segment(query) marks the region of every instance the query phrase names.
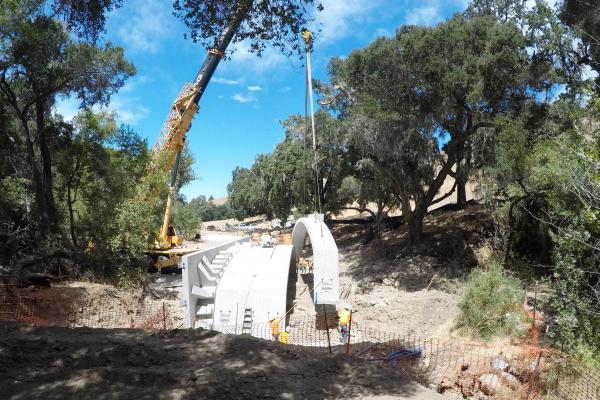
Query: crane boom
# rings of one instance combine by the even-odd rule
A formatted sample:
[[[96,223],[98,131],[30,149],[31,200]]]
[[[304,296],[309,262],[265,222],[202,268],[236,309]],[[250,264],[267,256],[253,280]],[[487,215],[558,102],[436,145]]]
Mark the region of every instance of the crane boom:
[[[172,105],[153,149],[155,166],[166,171],[171,170],[171,179],[168,199],[160,232],[155,247],[159,250],[167,249],[181,244],[181,240],[173,232],[169,232],[172,216],[173,204],[176,188],[176,181],[180,158],[184,145],[186,135],[190,128],[193,119],[199,108],[198,104],[207,86],[233,37],[248,13],[252,4],[252,0],[243,0],[239,2],[229,25],[224,28],[219,37],[214,48],[210,49],[193,83],[186,82]]]

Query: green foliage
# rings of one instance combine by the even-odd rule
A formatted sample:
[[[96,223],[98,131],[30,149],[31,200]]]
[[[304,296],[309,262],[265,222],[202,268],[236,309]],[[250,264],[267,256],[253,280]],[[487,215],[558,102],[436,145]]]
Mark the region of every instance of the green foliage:
[[[63,130],[67,128],[62,122],[53,118],[50,112],[58,94],[77,97],[83,106],[108,103],[112,94],[122,86],[127,78],[135,73],[134,67],[124,59],[123,50],[107,44],[103,45],[82,41],[76,41],[65,28],[63,23],[46,14],[51,9],[50,5],[40,1],[28,1],[17,7],[13,3],[3,4],[0,13],[6,19],[7,9],[17,13],[8,18],[8,23],[0,35],[0,74],[3,78],[0,82],[0,98],[4,109],[9,110],[15,122],[16,144],[27,166],[35,193],[35,211],[37,215],[39,231],[42,237],[48,234],[58,232],[61,218],[54,196],[54,175],[53,170],[55,152],[62,145]],[[64,10],[68,9],[67,2],[63,2]]]
[[[176,202],[173,219],[173,225],[178,228],[182,235],[187,238],[192,238],[201,230],[201,220],[198,212],[191,203],[186,204],[180,201]]]
[[[295,208],[305,213],[320,209],[323,213],[336,213],[352,200],[351,193],[342,186],[342,182],[351,173],[351,165],[349,161],[347,148],[344,143],[342,122],[325,112],[321,111],[315,114],[315,123],[317,135],[317,150],[312,150],[312,136],[307,129],[309,122],[296,115],[290,117],[283,122],[287,137],[277,145],[272,154],[258,156],[251,169],[238,168],[234,171],[232,181],[228,188],[230,204],[237,219],[265,213],[268,217],[274,216],[285,221]]]
[[[0,179],[0,255],[0,263],[7,263],[12,262],[18,250],[19,245],[26,239],[29,234],[29,226],[31,218],[30,212],[33,202],[33,195],[28,188],[30,183],[24,179],[11,176],[7,176]]]
[[[264,187],[265,183],[264,175],[262,172],[262,167],[265,162],[266,156],[258,156],[252,169],[237,167],[232,173],[232,180],[228,185],[227,189],[228,193],[228,199],[232,209],[234,217],[241,220],[249,216],[253,216],[263,214],[271,214],[271,210],[268,206],[266,198],[267,192]]]
[[[42,14],[46,14],[66,22],[67,29],[72,33],[83,39],[89,40],[94,42],[98,40],[104,28],[105,22],[105,14],[121,6],[123,0],[88,0],[84,1],[78,0],[3,0],[0,4],[0,32],[2,32],[4,26],[9,31],[11,23],[34,16]]]
[[[210,221],[234,218],[233,212],[228,202],[220,205],[215,205],[212,196],[207,200],[203,194],[189,201],[189,206],[193,208],[195,213],[196,213],[201,221]]]
[[[113,114],[84,110],[75,117],[71,129],[64,132],[68,135],[62,148],[56,155],[56,185],[60,207],[65,218],[65,229],[73,246],[81,252],[88,268],[97,277],[115,277],[120,284],[133,284],[132,279],[140,277],[146,266],[145,253],[157,234],[166,202],[167,188],[167,174],[159,170],[149,172],[151,155],[146,142],[127,126],[117,126]]]
[[[271,156],[266,170],[269,182],[268,203],[274,216],[280,219],[285,223],[295,204],[300,203],[299,196],[302,190],[302,182],[304,170],[303,166],[304,154],[302,143],[296,140],[286,140],[277,145],[275,150]]]
[[[341,109],[348,122],[348,142],[356,148],[357,163],[371,180],[370,192],[392,197],[400,206],[409,225],[410,240],[414,242],[420,239],[423,216],[434,200],[447,176],[455,177],[459,203],[466,203],[465,187],[473,164],[475,139],[481,131],[493,126],[495,117],[515,113],[539,91],[545,91],[553,82],[550,64],[529,55],[527,51],[528,41],[516,25],[489,16],[457,15],[434,27],[402,26],[394,38],[379,38],[366,48],[353,51],[346,60],[333,60],[330,66],[332,84],[339,89],[336,97],[345,97],[351,101]]]
[[[600,188],[599,125],[593,104],[584,109],[579,102],[562,99],[553,103],[533,120],[530,113],[524,112],[517,118],[498,121],[498,140],[485,177],[484,185],[489,194],[487,200],[500,217],[497,221],[498,230],[505,233],[505,260],[513,264],[530,264],[532,269],[548,280],[552,290],[546,305],[552,312],[555,323],[549,325],[548,336],[576,354],[600,355],[600,315],[597,310],[600,306],[598,280],[600,273],[600,239]]]
[[[230,26],[234,15],[243,15],[245,21],[238,30],[232,42],[248,41],[250,51],[260,56],[267,47],[267,42],[279,49],[288,56],[294,53],[302,54],[304,47],[298,37],[302,29],[306,27],[311,18],[309,11],[314,5],[317,11],[324,9],[319,1],[311,0],[287,0],[275,2],[254,2],[250,0],[235,1],[207,0],[196,1],[174,0],[175,15],[182,19],[190,30],[192,41],[201,43],[208,48],[214,46],[224,28]]]
[[[9,224],[3,228],[7,231],[12,231],[20,225],[21,220],[27,217],[28,210],[33,200],[32,195],[27,189],[29,182],[22,178],[7,176],[0,179],[0,220],[4,224]]]
[[[509,336],[520,337],[525,334],[528,326],[526,322],[526,315],[522,306],[526,297],[523,289],[519,280],[509,275],[498,261],[493,261],[485,268],[479,267],[472,271],[464,293],[459,304],[460,313],[455,322],[455,328],[464,333],[488,339],[498,336]]]
[[[575,34],[580,40],[579,52],[575,53],[578,59],[574,60],[579,66],[585,64],[600,73],[600,68],[599,64],[600,58],[600,45],[597,39],[600,35],[600,21],[597,10],[590,10],[598,5],[591,3],[587,3],[580,0],[564,0],[561,5],[560,17],[565,23],[573,28]],[[596,76],[596,83],[600,83],[600,78]],[[597,88],[596,92],[600,92]]]
[[[565,138],[559,146],[555,146],[554,159],[550,159],[549,171],[554,171],[550,178],[555,180],[552,188],[547,194],[549,209],[544,221],[551,234],[556,247],[554,256],[555,268],[551,278],[555,292],[550,300],[558,315],[558,323],[550,332],[558,341],[572,349],[588,349],[600,356],[600,292],[598,280],[600,273],[600,157],[596,146],[600,137],[598,129],[592,132],[578,132],[581,136],[574,138]],[[540,174],[542,180],[546,174]]]
[[[116,207],[116,216],[114,220],[113,233],[109,242],[110,248],[114,254],[120,254],[120,259],[126,263],[132,262],[136,265],[145,265],[145,253],[148,249],[148,245],[153,242],[158,233],[164,211],[168,189],[166,184],[168,177],[166,173],[159,170],[154,170],[147,174],[134,188],[133,194]]]

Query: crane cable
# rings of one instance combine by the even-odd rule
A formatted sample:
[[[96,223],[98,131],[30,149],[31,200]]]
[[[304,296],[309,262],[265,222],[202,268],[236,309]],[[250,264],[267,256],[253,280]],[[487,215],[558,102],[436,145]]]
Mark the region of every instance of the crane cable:
[[[312,77],[310,53],[311,53],[313,41],[312,33],[308,30],[302,30],[302,37],[304,41],[306,49],[306,73],[305,96],[305,122],[306,120],[307,107],[306,105],[308,101],[310,105],[311,128],[312,132],[313,162],[311,167],[314,169],[315,183],[315,200],[314,211],[321,213],[320,189],[319,184],[319,173],[317,163],[317,154],[316,135],[313,104],[313,98]],[[305,143],[306,141],[306,129],[305,130]]]

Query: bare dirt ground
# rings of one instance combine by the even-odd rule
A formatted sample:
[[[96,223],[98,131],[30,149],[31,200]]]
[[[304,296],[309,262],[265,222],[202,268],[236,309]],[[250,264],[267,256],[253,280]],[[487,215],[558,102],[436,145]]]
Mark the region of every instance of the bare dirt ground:
[[[128,329],[53,328],[30,327],[4,322],[0,327],[0,392],[3,399],[18,400],[51,399],[196,399],[200,398],[223,399],[320,399],[327,398],[414,399],[430,400],[446,398],[402,377],[399,371],[385,367],[378,363],[359,363],[344,355],[333,356],[291,352],[276,344],[247,337],[225,335],[203,330],[176,330],[157,333]]]
[[[379,362],[358,361],[344,355],[310,354],[248,337],[223,335],[201,330],[177,330],[153,332],[132,329],[40,328],[0,324],[0,399],[122,399],[271,398],[304,399],[339,398],[395,399],[448,399],[403,377],[401,372]],[[398,336],[411,335],[423,338],[449,336],[452,322],[457,314],[460,287],[477,261],[477,250],[484,241],[489,224],[481,207],[475,205],[464,210],[435,213],[426,218],[424,243],[413,248],[406,245],[406,228],[402,226],[384,234],[382,242],[375,240],[365,243],[367,225],[335,225],[333,231],[339,247],[341,280],[343,297],[353,308],[353,321],[359,325]],[[28,298],[31,303],[53,312],[82,304],[91,319],[85,325],[100,326],[111,318],[117,318],[119,325],[126,326],[139,302],[144,301],[147,308],[161,312],[163,302],[174,316],[180,308],[178,299],[154,299],[117,290],[107,285],[77,283],[49,289],[31,289]],[[315,314],[308,285],[301,277],[298,282],[296,306],[291,320]],[[154,315],[141,315],[138,319],[145,321]],[[42,293],[56,292],[56,296],[44,297]],[[121,312],[131,307],[132,312]]]
[[[406,242],[406,227],[401,227],[383,234],[383,244],[374,239],[365,245],[364,241],[367,225],[335,225],[333,230],[339,250],[340,283],[343,297],[353,307],[353,321],[360,325],[399,336],[411,335],[423,338],[450,336],[452,324],[459,311],[458,306],[460,291],[472,267],[476,265],[479,246],[483,243],[491,224],[482,206],[472,206],[463,210],[434,213],[425,218],[425,236],[421,245],[410,248]],[[300,319],[306,315],[314,315],[315,311],[305,279],[298,279],[297,298],[293,319]]]

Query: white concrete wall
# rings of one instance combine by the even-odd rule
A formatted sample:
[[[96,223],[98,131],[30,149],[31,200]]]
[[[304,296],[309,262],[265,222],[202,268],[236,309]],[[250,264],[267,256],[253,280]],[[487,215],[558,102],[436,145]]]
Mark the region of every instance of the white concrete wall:
[[[299,219],[296,223],[292,235],[292,242],[297,256],[301,255],[306,235],[309,236],[313,252],[313,269],[314,283],[313,300],[315,304],[337,304],[339,300],[339,280],[338,251],[337,246],[329,229],[324,223],[322,214],[314,214]]]
[[[244,245],[236,254],[229,264],[219,283],[215,300],[215,306],[213,324],[218,325],[237,325],[241,331],[245,308],[251,308],[253,315],[253,324],[264,324],[277,315],[284,316],[286,312],[287,289],[293,248],[291,245],[278,245],[273,248],[263,248],[256,246]]]
[[[186,326],[191,327],[195,327],[196,315],[196,306],[202,301],[192,294],[192,289],[194,286],[198,287],[211,286],[211,284],[202,280],[198,266],[201,262],[203,256],[206,256],[211,262],[220,251],[225,250],[235,245],[250,241],[250,237],[243,237],[219,245],[183,256],[179,266],[182,270],[182,291],[181,295],[182,301],[182,305],[184,309],[184,315]]]

